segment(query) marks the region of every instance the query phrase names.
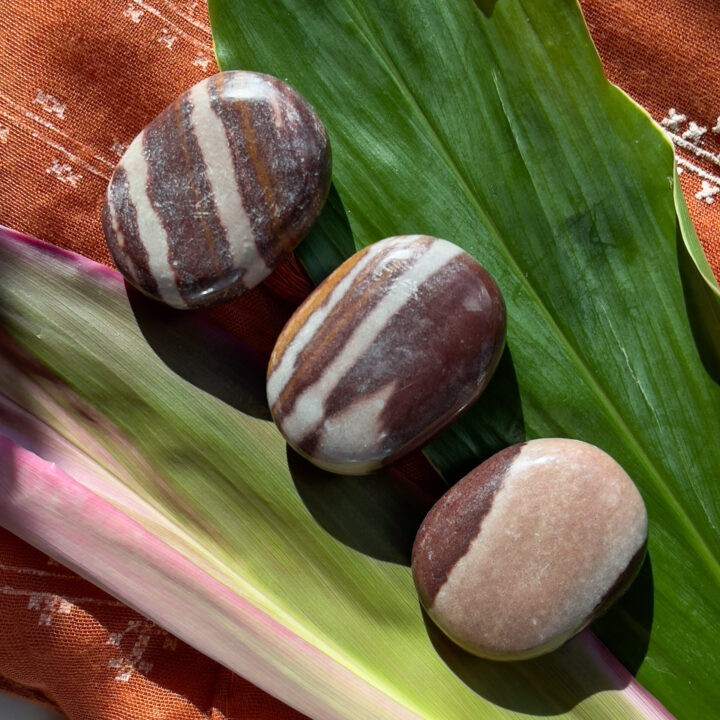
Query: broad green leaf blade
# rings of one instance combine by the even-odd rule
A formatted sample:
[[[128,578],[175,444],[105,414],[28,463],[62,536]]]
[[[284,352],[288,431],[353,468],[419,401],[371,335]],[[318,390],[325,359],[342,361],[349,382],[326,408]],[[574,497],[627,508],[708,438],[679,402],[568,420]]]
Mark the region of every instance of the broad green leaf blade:
[[[6,436],[0,486],[0,523],[74,567],[210,655],[318,719],[430,720],[501,719],[532,715],[578,718],[665,718],[670,717],[587,632],[546,658],[512,665],[479,661],[460,651],[423,620],[407,563],[412,535],[431,500],[391,473],[370,479],[330,477],[290,454],[273,424],[231,406],[177,375],[178,359],[191,351],[217,381],[233,377],[214,363],[213,333],[202,335],[191,318],[171,314],[190,335],[190,343],[172,322],[164,336],[152,321],[157,306],[129,299],[118,275],[78,257],[20,239],[5,231],[0,232],[0,330],[0,435]],[[337,518],[355,518],[355,534],[340,536],[348,525]]]
[[[334,181],[358,247],[393,234],[423,232],[454,240],[487,266],[498,281],[508,304],[508,355],[493,394],[428,449],[429,456],[450,482],[490,452],[521,437],[571,436],[597,444],[618,459],[640,486],[650,512],[650,570],[644,599],[619,608],[614,631],[602,630],[618,656],[635,659],[639,679],[672,710],[687,717],[711,716],[720,702],[717,680],[720,639],[711,631],[720,618],[719,534],[720,390],[703,367],[688,322],[678,264],[672,145],[644,112],[607,81],[574,0],[500,0],[493,2],[418,0],[339,0],[311,3],[300,0],[210,0],[217,55],[222,67],[258,69],[287,79],[314,104],[327,126],[333,147]],[[694,294],[704,314],[713,312],[707,296]],[[717,341],[712,325],[705,337]]]

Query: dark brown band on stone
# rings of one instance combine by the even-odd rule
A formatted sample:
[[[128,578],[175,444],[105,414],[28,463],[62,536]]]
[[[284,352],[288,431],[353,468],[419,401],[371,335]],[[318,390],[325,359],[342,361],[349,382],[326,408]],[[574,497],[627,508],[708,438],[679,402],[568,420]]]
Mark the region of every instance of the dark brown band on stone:
[[[280,127],[275,121],[273,105],[262,97],[246,102],[234,101],[225,89],[223,77],[209,84],[211,107],[223,122],[235,169],[235,180],[248,213],[257,250],[268,266],[274,265],[282,253],[291,250],[307,232],[324,203],[330,185],[330,151],[325,132],[307,102],[293,90],[274,78],[264,75],[264,80],[273,90],[280,117]],[[300,122],[291,124],[289,107],[300,117]]]
[[[114,172],[103,209],[102,220],[109,250],[118,269],[125,277],[134,278],[141,288],[154,297],[158,296],[158,286],[149,264],[149,257],[145,246],[141,240],[137,220],[137,211],[130,197],[129,184],[126,171],[120,164]],[[124,246],[121,251],[118,246],[117,232],[113,226],[112,217],[113,212]]]
[[[292,248],[308,233],[308,217],[316,218],[323,206],[330,186],[331,169],[331,156],[329,143],[325,131],[315,112],[305,99],[294,90],[274,77],[268,77],[267,81],[282,99],[280,105],[283,112],[290,106],[298,114],[299,122],[293,123],[293,132],[274,130],[276,141],[283,151],[273,161],[272,166],[277,197],[283,198],[279,209],[279,223],[276,232],[280,238],[279,247]]]
[[[220,221],[214,198],[214,191],[209,182],[203,156],[194,132],[192,120],[192,103],[185,101],[175,101],[173,111],[159,117],[146,128],[143,146],[144,156],[148,164],[148,180],[146,190],[151,203],[158,214],[168,239],[168,258],[177,278],[177,284],[181,297],[190,303],[201,294],[214,288],[217,278],[225,276],[233,266],[225,229]],[[185,179],[179,182],[167,183],[167,177]]]
[[[418,533],[412,550],[412,566],[417,589],[426,608],[432,607],[436,597],[457,562],[466,555],[472,542],[480,533],[484,518],[490,513],[495,498],[502,487],[504,478],[525,444],[520,443],[505,449],[493,456],[466,476],[448,491],[429,512]]]
[[[225,76],[220,76],[208,85],[211,108],[221,119],[230,149],[235,173],[234,180],[246,211],[253,235],[253,240],[258,252],[268,266],[272,266],[277,256],[272,238],[274,202],[268,184],[265,164],[259,155],[256,123],[260,121],[267,122],[268,107],[263,111],[257,109],[258,101],[235,101],[225,93]]]

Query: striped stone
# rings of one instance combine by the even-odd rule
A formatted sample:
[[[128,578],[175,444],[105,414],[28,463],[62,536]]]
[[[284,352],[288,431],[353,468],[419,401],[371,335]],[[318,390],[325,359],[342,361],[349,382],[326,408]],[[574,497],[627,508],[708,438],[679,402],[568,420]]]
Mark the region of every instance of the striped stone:
[[[311,228],[324,203],[330,184],[330,151],[325,129],[311,106],[287,84],[267,75],[238,71],[219,73],[193,86],[152,121],[132,142],[118,164],[109,183],[103,213],[103,224],[108,246],[117,267],[128,281],[144,293],[179,309],[205,306],[228,300],[265,279],[284,253],[290,252]]]
[[[412,570],[422,605],[441,630],[469,652],[488,659],[511,660],[530,658],[554,650],[603,612],[631,583],[644,559],[647,534],[647,514],[636,486],[617,462],[595,446],[571,439],[537,439],[508,448],[487,460],[450,489],[433,507],[418,532],[412,553]]]
[[[357,253],[328,277],[296,312],[279,337],[269,364],[267,385],[269,405],[276,424],[294,449],[321,468],[340,473],[362,475],[394,460],[423,444],[447,425],[482,393],[495,368],[504,345],[505,309],[499,289],[488,273],[469,255],[449,241],[420,235],[387,238]]]

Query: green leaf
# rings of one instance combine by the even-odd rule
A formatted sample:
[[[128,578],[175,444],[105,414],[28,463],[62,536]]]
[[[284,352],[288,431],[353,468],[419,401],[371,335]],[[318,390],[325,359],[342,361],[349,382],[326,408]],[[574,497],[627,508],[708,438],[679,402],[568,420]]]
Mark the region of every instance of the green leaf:
[[[710,717],[720,701],[717,677],[720,642],[714,629],[720,619],[719,537],[720,389],[708,374],[718,374],[718,287],[686,262],[699,259],[685,216],[675,217],[673,149],[661,130],[605,77],[574,0],[500,0],[493,2],[418,0],[338,0],[310,3],[300,0],[210,0],[211,17],[220,67],[262,70],[286,79],[313,103],[328,127],[333,148],[335,185],[357,247],[396,233],[430,233],[459,243],[494,273],[508,305],[508,350],[501,373],[478,405],[426,451],[450,482],[497,448],[523,437],[570,436],[594,442],[618,459],[640,486],[650,512],[649,562],[644,587],[597,630],[658,698],[681,717]],[[681,271],[705,368],[688,323]]]
[[[433,498],[392,471],[369,478],[342,478],[318,471],[286,449],[283,439],[258,406],[252,355],[242,345],[202,325],[196,316],[168,310],[127,292],[118,274],[88,261],[0,230],[0,523],[96,582],[195,646],[313,717],[361,720],[444,720],[559,715],[575,718],[668,718],[667,714],[587,631],[545,659],[509,664],[475,660],[444,639],[422,616],[407,561],[413,534]],[[206,390],[196,386],[199,365]]]

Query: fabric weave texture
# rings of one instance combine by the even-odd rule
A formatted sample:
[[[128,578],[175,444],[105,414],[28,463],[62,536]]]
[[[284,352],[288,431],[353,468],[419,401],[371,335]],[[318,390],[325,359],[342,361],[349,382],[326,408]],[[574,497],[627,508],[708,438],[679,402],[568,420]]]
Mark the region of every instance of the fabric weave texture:
[[[47,3],[40,0],[5,0],[0,6],[0,223],[111,266],[99,219],[104,193],[115,163],[134,136],[185,89],[217,71],[205,1],[201,0],[67,0]],[[0,530],[0,687],[56,706],[72,720],[201,720],[292,720],[303,716],[175,638],[108,595],[7,532]],[[667,130],[676,147],[682,187],[694,223],[715,276],[720,278],[720,22],[720,5],[714,0],[580,0],[609,79],[621,87]],[[215,323],[252,338],[259,352],[269,353],[283,324],[312,286],[297,263],[290,259],[261,286],[224,307],[207,311]],[[405,464],[405,471],[421,478],[428,471],[418,459]]]

